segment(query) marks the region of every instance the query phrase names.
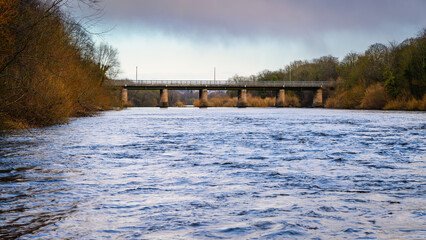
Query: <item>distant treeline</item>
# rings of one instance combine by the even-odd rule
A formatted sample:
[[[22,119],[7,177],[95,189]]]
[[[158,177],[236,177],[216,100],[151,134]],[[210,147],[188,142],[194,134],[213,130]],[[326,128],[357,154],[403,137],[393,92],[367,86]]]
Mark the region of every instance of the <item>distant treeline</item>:
[[[394,42],[387,45],[377,43],[370,46],[363,54],[353,53],[347,54],[341,62],[334,56],[326,56],[310,61],[294,61],[283,69],[276,71],[266,70],[258,74],[247,77],[235,76],[231,79],[238,81],[246,80],[265,81],[335,81],[339,83],[337,89],[331,93],[331,97],[327,101],[325,106],[330,108],[367,109],[389,109],[412,110],[426,110],[426,29],[424,29],[414,38],[410,38],[399,44]]]
[[[4,129],[51,125],[66,121],[69,117],[87,115],[99,110],[108,109],[115,104],[119,104],[112,91],[103,86],[104,81],[117,73],[119,64],[117,60],[117,51],[111,47],[105,44],[96,45],[91,36],[82,25],[72,19],[65,10],[67,1],[61,0],[44,1],[40,0],[0,0],[0,129]],[[85,0],[84,4],[90,4],[95,1]]]

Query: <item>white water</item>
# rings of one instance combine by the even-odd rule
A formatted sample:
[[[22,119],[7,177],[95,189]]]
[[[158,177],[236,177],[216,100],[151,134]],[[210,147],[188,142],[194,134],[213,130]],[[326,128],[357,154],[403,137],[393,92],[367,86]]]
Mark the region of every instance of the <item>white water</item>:
[[[127,110],[106,112],[96,117],[74,119],[70,124],[41,129],[18,131],[0,137],[0,238],[8,238],[135,239],[234,239],[280,239],[284,238],[307,239],[343,239],[426,238],[426,170],[425,144],[426,128],[426,114],[418,112],[390,112],[311,109],[295,109],[171,108],[167,109],[147,108],[132,108]]]

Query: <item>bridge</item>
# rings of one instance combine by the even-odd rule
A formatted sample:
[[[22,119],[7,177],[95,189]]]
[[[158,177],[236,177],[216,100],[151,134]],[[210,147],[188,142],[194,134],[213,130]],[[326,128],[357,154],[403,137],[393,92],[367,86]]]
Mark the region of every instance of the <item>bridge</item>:
[[[238,107],[247,107],[247,90],[262,90],[260,91],[271,90],[277,92],[276,99],[276,107],[284,107],[285,97],[285,90],[306,91],[311,91],[315,92],[313,100],[312,106],[322,106],[323,102],[323,91],[328,88],[333,88],[337,82],[331,81],[248,81],[212,80],[200,81],[202,80],[136,80],[113,80],[108,83],[115,87],[122,88],[122,102],[126,104],[128,100],[127,93],[128,90],[160,90],[160,102],[159,107],[164,108],[168,108],[168,90],[199,90],[200,107],[208,107],[208,90],[238,90]]]

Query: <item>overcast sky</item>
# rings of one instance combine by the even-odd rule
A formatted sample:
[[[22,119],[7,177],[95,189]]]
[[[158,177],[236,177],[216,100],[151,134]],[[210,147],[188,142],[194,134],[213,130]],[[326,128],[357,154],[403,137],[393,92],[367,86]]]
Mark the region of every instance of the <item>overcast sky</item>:
[[[217,79],[226,79],[236,74],[246,76],[257,73],[265,69],[277,70],[295,60],[308,60],[326,55],[333,55],[341,59],[349,52],[364,52],[370,45],[378,42],[386,44],[391,41],[400,42],[409,37],[415,37],[420,30],[426,27],[426,0],[119,0],[101,0],[104,11],[102,20],[96,27],[97,31],[111,30],[103,35],[103,39],[119,50],[122,72],[120,77],[134,79],[136,66],[138,66],[138,79],[213,79],[213,67],[216,67]]]

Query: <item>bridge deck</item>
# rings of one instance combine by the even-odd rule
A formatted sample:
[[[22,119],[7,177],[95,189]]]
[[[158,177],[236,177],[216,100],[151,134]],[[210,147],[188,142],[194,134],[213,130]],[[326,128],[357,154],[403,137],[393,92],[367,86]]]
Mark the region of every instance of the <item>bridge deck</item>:
[[[326,87],[335,87],[335,81],[256,81],[244,82],[217,80],[216,81],[210,80],[200,81],[202,80],[136,80],[138,81],[130,80],[114,80],[109,83],[114,86],[130,89],[165,89],[188,90],[210,89],[213,90],[242,89],[247,89],[260,90],[258,89],[272,90],[286,88],[307,88],[314,89]]]

